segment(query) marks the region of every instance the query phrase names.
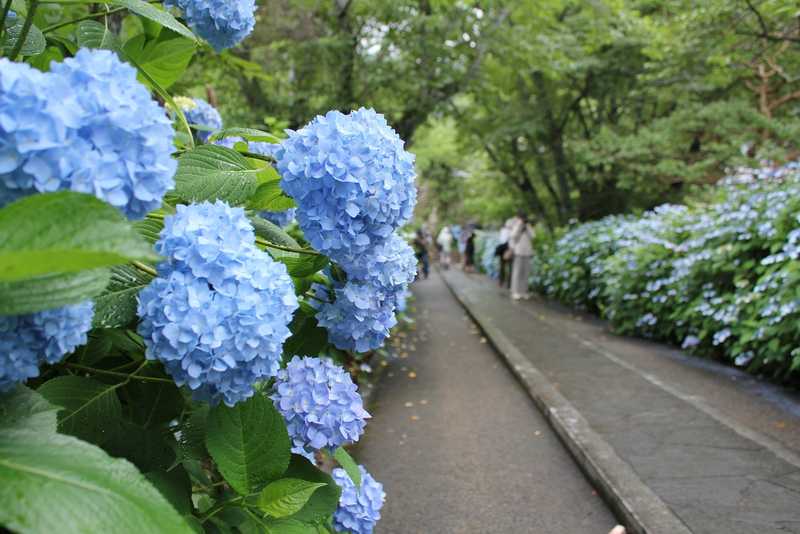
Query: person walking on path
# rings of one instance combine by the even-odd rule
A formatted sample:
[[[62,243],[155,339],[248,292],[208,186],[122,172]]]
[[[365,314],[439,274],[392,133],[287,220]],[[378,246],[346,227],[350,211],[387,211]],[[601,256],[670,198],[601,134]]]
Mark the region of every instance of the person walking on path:
[[[511,231],[509,241],[510,247],[513,252],[513,257],[511,283],[511,298],[515,300],[530,298],[529,287],[529,278],[533,253],[533,247],[532,240],[534,235],[534,231],[527,219],[527,215],[521,214],[516,218]]]
[[[427,241],[422,229],[418,229],[416,233],[415,238],[412,245],[417,259],[422,266],[421,273],[423,279],[427,279],[429,275],[429,255],[427,247]]]
[[[466,272],[474,272],[475,260],[475,241],[476,235],[474,229],[470,229],[465,241],[463,270]]]
[[[451,253],[452,249],[453,235],[449,227],[450,226],[444,226],[439,233],[437,237],[437,242],[440,248],[439,262],[441,267],[444,269],[448,269],[451,263]]]
[[[511,279],[511,265],[513,257],[513,253],[510,248],[509,241],[512,227],[515,220],[514,218],[509,218],[499,232],[499,243],[495,250],[494,254],[498,258],[499,266],[499,285],[503,288],[509,288]]]

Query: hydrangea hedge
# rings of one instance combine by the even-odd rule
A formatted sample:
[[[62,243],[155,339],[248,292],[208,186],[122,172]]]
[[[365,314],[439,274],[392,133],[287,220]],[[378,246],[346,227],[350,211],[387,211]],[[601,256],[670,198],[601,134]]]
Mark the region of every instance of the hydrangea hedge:
[[[410,219],[416,200],[414,160],[382,116],[372,110],[333,111],[286,135],[245,128],[224,128],[219,114],[210,103],[171,95],[168,90],[203,46],[219,51],[236,45],[251,32],[256,21],[254,0],[168,0],[161,4],[141,0],[57,2],[48,13],[48,28],[38,28],[37,8],[46,1],[3,1],[0,71],[0,460],[0,525],[14,532],[115,533],[263,532],[268,533],[372,532],[385,498],[383,488],[342,448],[360,439],[369,416],[350,373],[341,365],[356,353],[375,350],[385,342],[416,273],[414,253],[396,231]],[[123,38],[113,31],[122,17],[142,18],[144,33]]]
[[[778,168],[742,169],[701,195],[702,199],[687,206],[664,205],[639,217],[614,216],[572,227],[557,240],[539,244],[531,281],[535,290],[572,306],[602,313],[619,333],[639,335],[672,343],[698,355],[720,359],[753,372],[779,379],[794,380],[800,365],[800,298],[797,291],[800,279],[800,164],[792,163]]]

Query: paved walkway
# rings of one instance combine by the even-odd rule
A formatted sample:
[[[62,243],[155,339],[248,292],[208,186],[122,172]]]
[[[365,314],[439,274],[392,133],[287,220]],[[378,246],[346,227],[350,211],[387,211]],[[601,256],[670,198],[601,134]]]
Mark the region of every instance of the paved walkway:
[[[406,351],[386,369],[369,409],[374,416],[354,455],[384,484],[388,497],[376,534],[539,534],[607,534],[616,522],[526,394],[447,289],[436,272],[430,279],[415,283],[417,330],[404,340]]]
[[[758,381],[738,371],[684,355],[665,346],[609,335],[603,323],[538,300],[514,303],[485,277],[449,271],[446,279],[479,318],[500,329],[584,416],[590,425],[695,534],[763,534],[800,532],[800,403],[790,392]]]

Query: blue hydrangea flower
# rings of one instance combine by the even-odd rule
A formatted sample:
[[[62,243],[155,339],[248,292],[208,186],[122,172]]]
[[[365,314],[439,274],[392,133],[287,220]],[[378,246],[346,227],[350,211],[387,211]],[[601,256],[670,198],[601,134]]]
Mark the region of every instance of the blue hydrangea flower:
[[[291,335],[288,326],[298,305],[293,283],[284,266],[256,247],[254,232],[243,210],[219,202],[178,207],[175,215],[167,218],[155,250],[167,259],[159,265],[159,276],[140,293],[138,310],[141,320],[139,331],[145,341],[147,359],[159,359],[178,385],[188,385],[196,399],[215,403],[221,400],[231,406],[252,396],[255,382],[275,376],[278,372],[284,341]]]
[[[340,264],[347,274],[349,279],[368,282],[377,286],[390,293],[398,293],[402,291],[415,279],[417,271],[417,259],[411,246],[403,239],[396,234],[392,234],[389,238],[372,249],[365,255],[361,255],[357,257],[349,257]]]
[[[0,206],[29,194],[67,189],[92,194],[118,208],[130,219],[141,219],[148,212],[159,207],[166,192],[174,187],[174,176],[177,164],[172,156],[174,131],[165,112],[136,79],[136,70],[109,51],[81,49],[75,57],[53,65],[50,73],[42,73],[24,64],[0,60]]]
[[[263,211],[259,213],[261,217],[271,222],[279,227],[284,228],[290,225],[296,216],[296,208],[291,208],[282,212],[267,211]]]
[[[196,98],[191,100],[194,106],[187,106],[181,107],[187,121],[190,125],[202,127],[203,129],[197,131],[197,137],[203,143],[207,142],[212,133],[223,127],[223,121],[220,114],[217,109],[203,99]],[[235,141],[228,146],[228,141],[226,138],[226,143],[217,143],[232,148]]]
[[[396,304],[395,296],[370,283],[349,281],[344,285],[335,289],[335,301],[331,303],[322,303],[316,316],[319,325],[327,329],[330,342],[342,350],[353,350],[357,352],[365,352],[379,348],[397,323],[394,311]]]
[[[406,288],[406,289],[402,291],[397,295],[396,299],[397,303],[396,306],[396,310],[401,313],[405,313],[407,310],[408,301],[411,296],[411,292]]]
[[[24,315],[10,316],[0,316],[0,392],[8,391],[18,384],[39,375],[39,366],[44,363],[54,364],[62,360],[64,356],[87,342],[87,334],[91,328],[94,309],[92,301],[86,301],[81,303]]]
[[[218,52],[236,45],[245,39],[252,31],[255,25],[255,0],[165,0],[164,5],[171,8],[178,8],[182,11],[184,19],[192,30],[207,41]]]
[[[299,224],[311,245],[339,263],[365,252],[387,240],[394,230],[411,218],[416,199],[414,156],[403,149],[403,142],[382,116],[370,109],[363,108],[346,115],[336,111],[318,117],[297,132],[291,131],[276,153],[277,167],[282,177],[281,186],[297,203]]]
[[[344,444],[358,441],[370,416],[364,407],[356,386],[347,372],[327,359],[294,356],[284,369],[279,371],[271,398],[287,422],[287,429],[295,447],[310,450],[327,449],[331,451]]]
[[[334,526],[337,532],[355,534],[372,534],[376,524],[380,519],[380,511],[385,501],[386,495],[383,489],[383,485],[375,480],[366,470],[363,466],[359,465],[359,469],[361,473],[361,486],[357,489],[354,484],[343,468],[335,468],[332,472],[332,477],[342,490],[337,510],[334,514]]]

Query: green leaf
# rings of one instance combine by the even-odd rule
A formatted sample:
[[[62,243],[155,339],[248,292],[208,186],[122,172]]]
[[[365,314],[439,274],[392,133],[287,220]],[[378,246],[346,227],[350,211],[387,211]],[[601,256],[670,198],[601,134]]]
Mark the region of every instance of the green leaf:
[[[345,471],[353,482],[356,488],[361,488],[361,473],[356,462],[342,446],[336,449],[334,454],[334,458]]]
[[[24,197],[0,210],[0,281],[16,281],[56,273],[67,273],[120,264],[133,260],[154,260],[158,259],[149,244],[137,234],[130,224],[117,209],[91,195],[66,191]]]
[[[112,438],[118,433],[122,416],[122,408],[116,392],[117,386],[103,383],[82,376],[61,376],[52,379],[40,386],[36,391],[52,404],[63,408],[58,414],[58,431],[100,445]]]
[[[12,391],[0,397],[0,428],[4,433],[19,427],[42,433],[56,433],[58,407],[51,404],[39,394],[25,386],[19,385]]]
[[[286,478],[269,483],[261,492],[257,501],[260,509],[271,516],[277,518],[283,518],[296,513],[306,504],[314,492],[325,485],[325,483],[304,481],[300,479]]]
[[[256,129],[248,128],[235,128],[225,128],[216,132],[210,136],[209,142],[228,137],[241,137],[248,141],[260,142],[264,142],[276,144],[282,142],[279,138],[270,133]]]
[[[304,457],[293,454],[289,466],[283,476],[289,478],[301,479],[306,481],[323,483],[326,485],[316,490],[302,509],[291,516],[292,519],[304,522],[319,522],[328,519],[336,510],[341,493],[341,489],[330,476],[316,468]]]
[[[258,491],[269,481],[281,475],[289,464],[291,444],[283,418],[277,411],[270,400],[263,395],[258,393],[251,398],[232,407],[221,405],[212,409],[207,420],[206,446],[225,479],[238,493],[245,495]]]
[[[267,529],[267,534],[318,534],[321,532],[329,532],[326,530],[322,530],[322,527],[318,528],[318,525],[304,523],[294,519],[277,519],[275,520],[271,520],[266,523]]]
[[[328,342],[327,330],[319,326],[316,317],[297,312],[290,326],[292,333],[291,337],[287,339],[284,345],[284,355],[289,358],[295,355],[309,355],[313,356],[319,354],[326,346]]]
[[[167,11],[159,8],[143,0],[107,0],[108,4],[125,7],[132,12],[172,30],[181,35],[194,41],[198,40],[191,30],[186,27]]]
[[[179,158],[179,166],[175,177],[176,187],[174,192],[180,199],[190,202],[197,202],[209,200],[223,200],[232,205],[245,205],[259,186],[258,174],[260,170],[256,168],[244,157],[234,150],[214,145],[202,145],[186,153]]]
[[[184,520],[158,491],[128,461],[112,458],[101,449],[73,437],[54,433],[44,433],[33,427],[28,430],[0,431],[0,503],[0,524],[14,532],[57,532],[61,534],[83,534],[89,532],[136,534],[147,532],[181,534],[193,532]]]
[[[297,253],[284,251],[279,249],[271,248],[267,244],[267,251],[275,260],[285,264],[289,273],[293,277],[298,277],[302,278],[311,276],[324,268],[328,265],[329,261],[327,257],[322,255],[306,254]]]
[[[179,426],[180,435],[178,443],[180,456],[185,460],[203,460],[209,456],[205,445],[205,438],[209,409],[207,405],[203,405],[192,412]]]
[[[270,181],[259,185],[255,193],[250,199],[248,203],[248,208],[261,211],[268,211],[279,212],[287,210],[296,206],[295,201],[284,193],[281,188],[279,181]]]
[[[271,243],[287,247],[299,249],[300,247],[299,243],[280,227],[269,221],[258,216],[251,216],[250,220],[256,235]]]
[[[184,400],[179,388],[172,382],[141,381],[133,380],[124,387],[122,398],[128,399],[128,416],[132,422],[143,428],[148,428],[166,423],[178,417],[184,408]],[[141,370],[138,376],[168,378],[162,371],[160,367],[152,366]]]
[[[95,21],[87,20],[79,23],[76,30],[76,36],[77,42],[80,47],[98,49],[119,50],[121,44],[117,36],[105,24]]]
[[[137,294],[152,281],[153,277],[129,265],[121,265],[111,268],[111,280],[103,293],[95,299],[95,314],[93,322],[93,327],[108,328],[125,327],[137,318]]]
[[[151,428],[146,429],[123,420],[121,429],[111,441],[103,444],[103,448],[114,457],[125,458],[136,466],[140,471],[145,472],[168,469],[175,464],[176,457],[174,440],[171,434],[163,429]]]
[[[139,234],[143,236],[146,240],[152,244],[156,243],[160,237],[160,233],[163,229],[164,226],[163,219],[147,218],[135,222],[134,227]]]
[[[44,52],[28,59],[29,64],[35,68],[44,72],[50,71],[50,66],[53,61],[57,62],[61,62],[64,58],[63,54],[59,48],[54,46],[48,46]]]
[[[125,43],[124,50],[127,57],[135,61],[138,67],[143,70],[164,89],[168,88],[176,82],[182,76],[189,64],[196,50],[196,45],[195,41],[181,37],[169,37],[170,32],[163,32],[158,40],[152,41],[145,44],[145,35],[140,35]]]
[[[103,291],[110,279],[110,273],[108,269],[95,269],[76,273],[70,273],[47,275],[17,282],[0,282],[0,315],[14,315],[30,313],[63,306],[83,301],[99,295]]]
[[[290,275],[299,278],[311,276],[324,268],[329,262],[328,257],[318,254],[312,254],[287,251],[265,245],[263,246],[273,258],[285,264]],[[295,249],[301,249],[300,245],[282,229],[273,223],[257,216],[251,216],[250,219],[257,236],[272,244]]]
[[[38,27],[31,25],[20,52],[21,56],[34,56],[41,53],[45,50],[47,44],[44,35]],[[3,51],[5,55],[9,55],[14,49],[23,29],[24,21],[22,17],[18,17],[13,25],[6,28],[3,37]]]
[[[186,515],[191,514],[192,510],[191,495],[191,482],[187,473],[180,465],[169,471],[163,470],[147,472],[145,476],[159,491],[181,515]]]

